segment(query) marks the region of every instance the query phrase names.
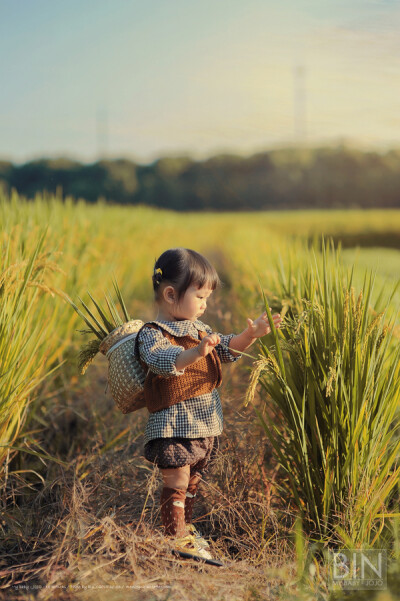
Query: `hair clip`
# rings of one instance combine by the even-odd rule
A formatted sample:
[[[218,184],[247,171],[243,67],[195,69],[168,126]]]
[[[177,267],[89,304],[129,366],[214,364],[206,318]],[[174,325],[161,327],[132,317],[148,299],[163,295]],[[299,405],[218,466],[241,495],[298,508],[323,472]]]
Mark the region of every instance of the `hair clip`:
[[[157,275],[159,273],[161,276],[162,274],[162,269],[160,268],[156,268],[158,269],[154,269],[154,275]]]

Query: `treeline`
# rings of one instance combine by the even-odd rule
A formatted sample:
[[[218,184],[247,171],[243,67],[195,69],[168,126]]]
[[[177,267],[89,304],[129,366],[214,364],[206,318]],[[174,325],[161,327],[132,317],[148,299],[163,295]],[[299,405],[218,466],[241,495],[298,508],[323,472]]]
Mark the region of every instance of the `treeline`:
[[[103,160],[89,165],[66,159],[43,159],[16,166],[9,162],[0,162],[0,187],[9,193],[13,188],[30,199],[43,190],[93,202],[103,199],[107,202],[126,204],[142,204],[182,211],[193,210],[214,210],[221,211],[317,208],[400,208],[400,150],[391,150],[384,153],[362,151],[340,146],[309,149],[283,149],[260,153],[247,158],[230,155],[219,155],[203,161],[195,161],[188,157],[162,158],[148,165],[141,165],[125,159]]]

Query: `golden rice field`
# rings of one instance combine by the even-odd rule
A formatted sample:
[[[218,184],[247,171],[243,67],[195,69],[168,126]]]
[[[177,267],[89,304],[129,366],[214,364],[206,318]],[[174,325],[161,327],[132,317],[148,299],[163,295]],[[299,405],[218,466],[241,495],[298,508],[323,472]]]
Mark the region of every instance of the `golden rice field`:
[[[296,320],[308,287],[315,268],[323,269],[321,235],[353,243],[359,239],[362,248],[348,247],[338,254],[327,253],[332,275],[339,262],[345,274],[353,268],[354,312],[361,288],[366,291],[366,270],[376,271],[374,285],[364,311],[367,340],[372,340],[370,325],[375,318],[377,341],[383,330],[378,330],[377,316],[384,311],[381,327],[391,323],[393,336],[387,350],[394,357],[399,341],[400,248],[395,246],[400,228],[400,211],[316,211],[253,213],[177,213],[141,207],[93,205],[43,195],[29,201],[13,193],[11,198],[0,197],[2,261],[0,269],[0,467],[3,482],[1,535],[5,551],[0,563],[0,593],[6,599],[128,599],[116,586],[138,585],[134,599],[293,599],[330,598],[323,566],[309,553],[315,543],[298,525],[295,501],[283,502],[280,490],[282,475],[271,445],[251,406],[243,406],[253,361],[248,358],[225,373],[222,395],[226,396],[224,450],[201,500],[200,526],[213,539],[213,548],[229,566],[211,574],[203,567],[180,566],[167,557],[158,529],[157,476],[140,455],[145,415],[119,415],[105,390],[106,362],[100,356],[84,377],[77,375],[76,356],[84,338],[79,331],[84,326],[64,297],[88,299],[87,292],[98,298],[111,287],[114,274],[133,318],[147,320],[153,317],[151,275],[154,261],[167,247],[186,246],[201,252],[215,264],[224,286],[214,294],[208,310],[208,321],[217,331],[236,332],[246,327],[246,317],[256,317],[263,309],[262,290],[272,308]],[[374,530],[363,515],[363,543],[371,544],[366,531],[377,532],[376,541],[392,541],[394,550],[400,550],[397,520],[390,519]],[[381,593],[380,601],[394,599],[400,570],[392,567],[389,591]],[[269,411],[262,387],[255,396],[255,409]],[[396,515],[398,498],[391,496],[389,512]],[[393,383],[399,380],[399,367],[393,366]],[[253,357],[268,350],[252,347]],[[393,388],[391,402],[393,409],[398,395]],[[387,239],[389,248],[374,246]],[[371,444],[365,431],[361,432],[366,445]],[[345,519],[350,523],[350,504]]]

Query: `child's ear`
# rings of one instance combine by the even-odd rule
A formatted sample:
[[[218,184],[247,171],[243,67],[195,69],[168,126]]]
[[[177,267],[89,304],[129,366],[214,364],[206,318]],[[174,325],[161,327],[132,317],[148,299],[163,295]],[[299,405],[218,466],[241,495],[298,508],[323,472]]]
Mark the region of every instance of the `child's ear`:
[[[163,296],[166,302],[168,302],[170,304],[176,303],[175,302],[175,297],[176,297],[174,287],[169,285],[170,286],[166,286],[163,291]]]

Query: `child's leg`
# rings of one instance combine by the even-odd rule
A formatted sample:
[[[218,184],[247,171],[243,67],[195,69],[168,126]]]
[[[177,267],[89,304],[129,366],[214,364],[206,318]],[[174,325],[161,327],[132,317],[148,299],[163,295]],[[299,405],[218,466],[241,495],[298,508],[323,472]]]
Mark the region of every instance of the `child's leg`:
[[[192,516],[193,506],[195,502],[196,494],[199,483],[201,479],[201,475],[195,472],[190,478],[186,493],[185,508],[185,522],[189,525],[192,521]]]
[[[193,506],[196,499],[196,495],[199,483],[208,470],[210,465],[214,459],[219,447],[219,442],[218,437],[209,437],[207,440],[207,444],[206,451],[203,457],[190,466],[190,478],[186,493],[185,512],[185,520],[188,525],[192,522],[192,516]]]
[[[165,534],[179,537],[184,536],[187,532],[185,522],[185,508],[186,492],[189,484],[190,474],[190,466],[186,465],[179,468],[171,468],[161,469],[164,485],[161,496],[161,512],[162,522],[165,530]]]

